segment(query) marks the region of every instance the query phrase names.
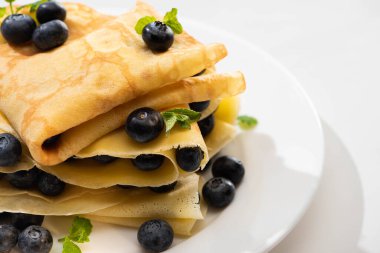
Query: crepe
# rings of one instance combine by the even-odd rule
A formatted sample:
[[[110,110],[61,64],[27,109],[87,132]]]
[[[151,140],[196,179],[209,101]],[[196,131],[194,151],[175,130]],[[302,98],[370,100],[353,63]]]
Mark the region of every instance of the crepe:
[[[217,153],[229,142],[235,137],[237,133],[236,128],[227,121],[232,117],[236,119],[237,115],[238,100],[229,98],[221,101],[220,105],[216,113],[215,129],[203,140],[196,124],[193,124],[191,130],[186,130],[178,128],[174,128],[169,136],[163,134],[150,145],[144,145],[133,142],[128,138],[123,129],[119,129],[103,137],[85,149],[77,155],[81,158],[94,156],[98,154],[104,154],[118,157],[133,158],[140,154],[161,154],[169,158],[164,163],[160,168],[154,171],[146,172],[139,170],[133,166],[130,160],[126,159],[119,159],[109,164],[101,164],[91,159],[73,160],[54,166],[46,166],[36,165],[41,169],[60,178],[64,182],[82,187],[96,189],[110,187],[118,184],[123,185],[131,185],[140,187],[147,186],[158,186],[170,184],[178,179],[180,170],[176,166],[173,147],[179,146],[189,146],[200,145],[204,151],[207,157],[212,157]],[[27,150],[23,149],[23,156],[29,163],[23,168],[23,163],[14,167],[0,167],[0,172],[10,173],[20,170],[27,170],[33,168],[35,164],[28,154]],[[0,117],[0,129],[9,129],[4,132],[14,132],[4,117]],[[205,158],[202,163],[202,168],[209,159]],[[223,110],[223,114],[219,113],[219,110]]]
[[[20,139],[17,134],[11,126],[9,122],[4,115],[0,111],[0,134],[3,133],[9,133],[11,134],[20,140],[22,144],[22,152],[21,159],[16,165],[12,166],[4,167],[0,166],[0,172],[5,173],[11,173],[22,170],[28,170],[32,169],[35,165],[34,161],[31,157],[27,148],[25,145]]]
[[[206,68],[211,67],[217,62],[226,56],[226,48],[220,44],[202,45],[185,32],[176,36],[173,46],[167,52],[158,54],[151,51],[145,46],[141,36],[134,31],[134,27],[138,19],[144,16],[158,16],[154,10],[146,4],[138,2],[135,9],[110,21],[97,30],[52,51],[36,54],[19,60],[17,54],[11,59],[0,54],[0,109],[7,117],[19,135],[27,145],[33,157],[38,163],[46,165],[55,165],[67,159],[103,135],[119,127],[114,121],[102,121],[98,124],[103,125],[103,131],[99,130],[81,136],[81,138],[69,138],[71,131],[79,131],[78,126],[100,115],[106,114],[116,107],[153,90],[194,75]],[[64,133],[55,147],[50,149],[44,149],[42,145],[46,139]]]
[[[28,191],[15,189],[4,181],[0,182],[0,210],[7,212],[36,214],[40,215],[61,216],[84,214],[89,214],[110,217],[132,217],[136,218],[147,217],[179,218],[180,219],[203,219],[203,215],[199,203],[200,203],[198,191],[199,185],[199,176],[194,174],[179,180],[174,190],[167,194],[155,193],[146,188],[136,189],[122,189],[118,187],[96,190],[87,189],[74,186],[68,186],[64,193],[57,197],[47,197],[42,195],[35,191]]]
[[[91,8],[81,3],[63,3],[67,11],[67,16],[65,22],[70,30],[70,35],[66,44],[68,44],[77,39],[97,29],[102,25],[110,20],[112,16],[102,14]],[[0,133],[9,133],[13,135],[21,141],[23,150],[22,154],[21,161],[14,166],[8,167],[0,167],[0,172],[11,173],[22,170],[29,170],[36,166],[35,161],[31,157],[29,150],[15,131],[10,124],[8,120],[2,112],[0,112]],[[1,57],[5,62],[7,58],[9,61],[17,59],[19,61],[39,52],[32,44],[29,44],[18,47],[10,47],[4,40],[0,40],[0,47]]]
[[[126,218],[112,217],[108,217],[92,215],[85,215],[83,216],[93,221],[95,221],[122,226],[138,228],[146,221],[150,220],[153,218],[157,218],[159,217],[136,218]],[[186,236],[190,236],[192,234],[192,230],[194,226],[198,220],[196,219],[183,219],[165,218],[164,220],[168,222],[171,226],[173,230],[176,235]]]

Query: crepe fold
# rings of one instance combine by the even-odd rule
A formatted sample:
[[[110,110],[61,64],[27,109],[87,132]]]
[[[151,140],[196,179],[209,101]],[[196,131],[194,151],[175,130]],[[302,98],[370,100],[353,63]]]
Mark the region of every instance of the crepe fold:
[[[63,216],[85,214],[90,214],[111,217],[132,217],[136,218],[147,217],[153,217],[195,219],[202,219],[203,217],[199,204],[200,202],[198,191],[199,187],[199,175],[193,174],[179,180],[174,190],[166,194],[155,193],[146,188],[124,189],[117,187],[96,190],[73,186],[68,186],[64,193],[57,197],[46,197],[33,190],[23,190],[15,189],[6,182],[0,181],[0,210],[9,212],[18,213],[16,212],[54,216]]]
[[[177,181],[180,176],[189,175],[178,168],[175,159],[175,149],[177,145],[184,146],[200,146],[205,153],[205,157],[201,164],[203,168],[208,160],[208,156],[212,157],[218,152],[230,141],[236,136],[236,130],[234,126],[224,121],[223,118],[216,117],[215,127],[211,133],[203,140],[197,125],[193,124],[191,130],[186,130],[178,128],[173,129],[169,136],[161,135],[152,145],[146,146],[130,141],[126,135],[123,129],[119,129],[103,137],[82,151],[77,155],[83,158],[88,157],[92,157],[98,154],[127,158],[133,158],[140,154],[159,154],[163,155],[167,158],[159,169],[147,172],[142,171],[134,167],[130,159],[119,159],[109,164],[101,164],[91,159],[76,159],[65,162],[55,166],[42,166],[34,162],[31,158],[26,147],[23,151],[22,160],[15,167],[0,167],[0,172],[5,173],[12,173],[21,170],[28,170],[37,167],[48,173],[55,175],[63,181],[69,184],[94,189],[106,188],[116,185],[128,185],[140,187],[151,186],[160,186],[169,184]],[[4,132],[13,133],[12,128],[7,124],[5,117],[0,117],[0,133]],[[1,129],[9,129],[5,132]]]
[[[112,114],[111,110],[116,107],[151,91],[194,75],[206,68],[212,67],[227,54],[225,47],[221,44],[202,45],[189,35],[185,33],[176,36],[173,46],[165,53],[154,53],[147,48],[139,35],[133,30],[138,19],[144,16],[158,16],[152,8],[144,3],[138,2],[134,10],[111,20],[98,29],[67,44],[55,50],[45,53],[37,53],[19,61],[17,53],[13,59],[0,56],[0,109],[7,117],[19,135],[27,145],[33,157],[38,163],[46,165],[55,165],[65,160],[104,134],[101,130],[95,131],[82,140],[75,138],[66,138],[71,134],[68,130],[79,131],[78,127],[100,115]],[[44,149],[42,145],[46,139],[64,133],[54,148]],[[102,121],[100,123],[107,133],[119,127],[112,122]],[[89,130],[81,128],[85,133]]]

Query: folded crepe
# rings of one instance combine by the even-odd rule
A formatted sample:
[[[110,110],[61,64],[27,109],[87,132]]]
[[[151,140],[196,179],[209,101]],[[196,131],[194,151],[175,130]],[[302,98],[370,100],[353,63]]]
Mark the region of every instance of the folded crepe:
[[[7,173],[12,173],[21,170],[29,170],[36,166],[46,172],[56,176],[66,183],[83,187],[95,189],[104,188],[116,185],[129,185],[141,187],[148,186],[158,186],[170,184],[178,179],[180,175],[186,173],[179,170],[174,157],[174,150],[178,145],[183,146],[200,146],[207,157],[212,157],[217,153],[236,136],[237,131],[233,124],[238,114],[238,100],[235,98],[227,98],[222,100],[218,108],[215,113],[215,126],[212,132],[203,140],[198,128],[196,124],[193,124],[191,130],[186,130],[175,127],[167,137],[164,133],[150,145],[139,144],[130,140],[125,133],[123,129],[116,130],[98,140],[76,155],[81,158],[92,157],[98,155],[106,155],[125,158],[133,158],[141,154],[161,154],[168,158],[160,168],[154,171],[147,172],[139,170],[133,166],[129,159],[119,159],[109,164],[101,164],[91,159],[73,159],[55,166],[42,166],[36,163],[32,160],[26,147],[24,147],[21,162],[12,167],[0,167],[0,172]],[[0,112],[0,133],[4,132],[15,134],[7,119]],[[206,157],[202,162],[202,168],[208,160]]]
[[[111,224],[122,226],[138,228],[145,222],[154,218],[160,218],[158,217],[133,218],[108,217],[93,215],[83,215],[84,217],[94,221]],[[196,219],[181,219],[169,218],[165,218],[165,221],[169,223],[173,230],[176,235],[187,236],[192,235],[194,226],[198,220]]]
[[[131,217],[135,218],[148,217],[176,218],[185,219],[203,219],[203,215],[200,208],[199,190],[199,175],[193,174],[179,180],[174,190],[169,193],[156,193],[146,188],[124,189],[117,187],[95,190],[68,185],[63,194],[57,197],[46,197],[36,191],[30,190],[22,190],[16,189],[4,181],[0,181],[0,210],[7,212],[20,213],[55,216],[64,216],[84,214],[89,214],[110,217]]]
[[[185,32],[176,36],[173,46],[165,53],[154,53],[147,48],[140,36],[133,30],[138,19],[144,16],[159,16],[149,5],[138,2],[134,10],[111,20],[93,32],[77,38],[57,49],[44,53],[34,54],[20,60],[20,53],[10,54],[6,51],[16,51],[9,46],[3,44],[0,50],[0,109],[7,117],[37,162],[44,165],[54,165],[64,161],[100,137],[116,129],[125,118],[118,115],[119,110],[111,110],[151,91],[194,75],[212,66],[226,56],[226,48],[220,44],[202,45]],[[45,149],[43,143],[50,138],[61,135],[55,146]],[[85,123],[91,120],[96,125],[89,131]],[[241,74],[233,76],[236,82],[244,80]],[[208,79],[219,78],[218,73]],[[116,116],[117,120],[107,120]]]

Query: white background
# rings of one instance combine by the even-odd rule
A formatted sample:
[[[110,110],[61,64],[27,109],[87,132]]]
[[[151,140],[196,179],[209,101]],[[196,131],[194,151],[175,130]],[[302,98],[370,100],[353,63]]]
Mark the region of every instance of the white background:
[[[325,169],[319,190],[307,213],[295,229],[272,253],[288,252],[297,253],[370,253],[380,252],[380,119],[379,115],[380,101],[380,0],[374,0],[269,0],[263,1],[215,0],[215,9],[202,8],[201,1],[194,1],[194,6],[198,11],[180,9],[182,15],[191,14],[191,18],[217,26],[246,39],[266,50],[286,66],[299,80],[313,101],[322,119],[325,133],[326,153]],[[165,2],[165,6],[177,6],[181,8],[182,2],[177,0]]]

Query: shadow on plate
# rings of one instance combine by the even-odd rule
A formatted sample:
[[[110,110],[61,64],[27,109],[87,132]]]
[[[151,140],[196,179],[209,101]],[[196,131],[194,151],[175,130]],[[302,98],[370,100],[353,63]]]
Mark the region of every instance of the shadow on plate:
[[[297,252],[318,253],[322,252],[331,253],[366,253],[357,247],[363,222],[363,195],[361,182],[357,170],[357,168],[350,154],[336,133],[324,122],[322,122],[325,138],[325,153],[324,172],[322,176],[319,188],[311,204],[309,209],[294,230],[289,234],[287,238],[271,251],[271,253]]]

